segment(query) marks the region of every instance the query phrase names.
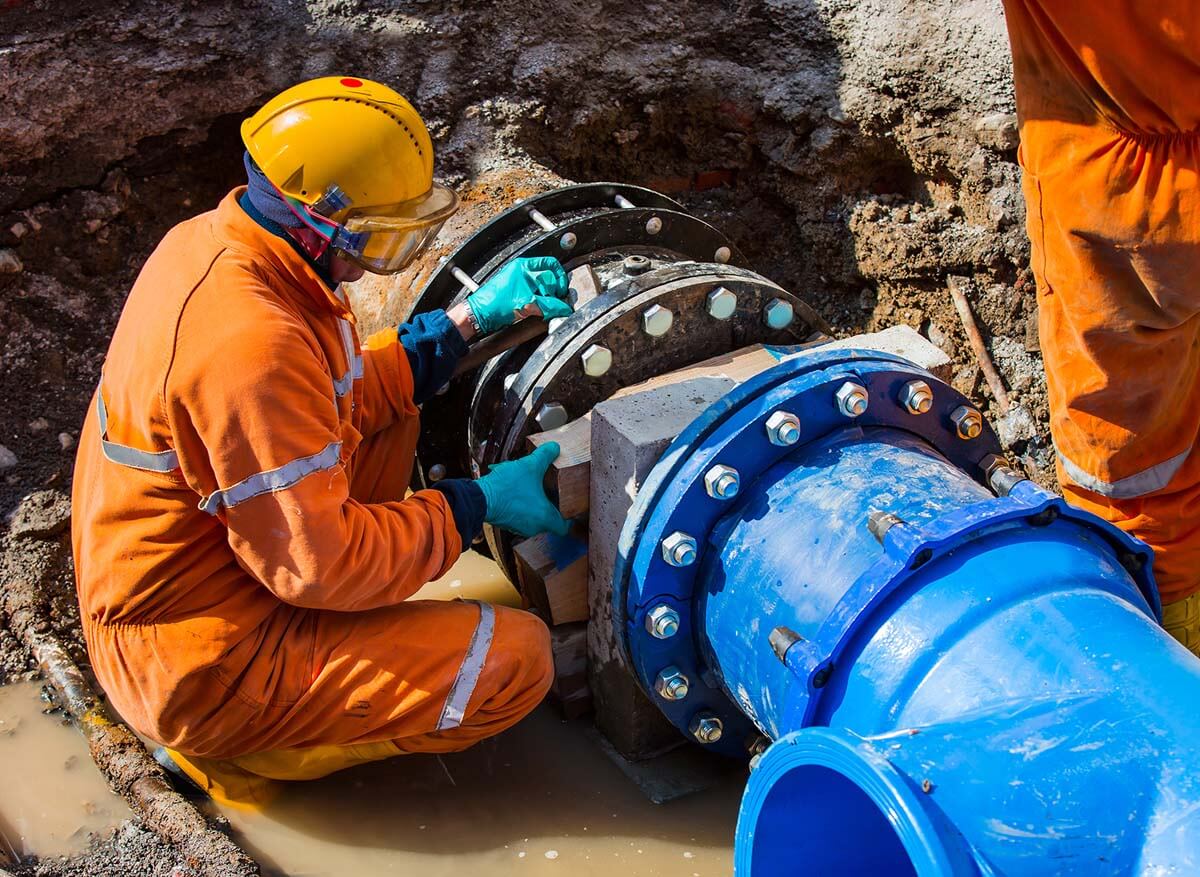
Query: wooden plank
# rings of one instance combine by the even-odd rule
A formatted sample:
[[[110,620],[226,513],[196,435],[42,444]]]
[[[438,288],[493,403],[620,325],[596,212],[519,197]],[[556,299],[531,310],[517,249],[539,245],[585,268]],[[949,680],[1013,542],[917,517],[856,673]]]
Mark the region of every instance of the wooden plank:
[[[590,437],[591,427],[589,413],[559,428],[529,436],[528,440],[531,450],[549,441],[557,441],[560,446],[560,453],[547,473],[546,486],[549,495],[564,516],[569,519],[587,514],[589,507],[589,490],[591,474],[590,455]]]
[[[586,542],[571,535],[561,537],[548,532],[516,544],[515,552],[522,591],[551,626],[588,620],[587,576],[588,571]]]
[[[587,624],[580,622],[551,628],[551,648],[554,662],[555,676],[551,688],[551,698],[558,703],[566,718],[575,718],[591,710],[592,702],[587,673]]]

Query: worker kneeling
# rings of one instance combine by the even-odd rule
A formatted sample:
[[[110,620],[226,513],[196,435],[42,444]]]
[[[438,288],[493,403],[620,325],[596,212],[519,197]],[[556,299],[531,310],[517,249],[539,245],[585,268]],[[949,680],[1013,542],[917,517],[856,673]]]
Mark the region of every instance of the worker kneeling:
[[[305,779],[400,753],[457,751],[515,724],[543,698],[553,676],[547,629],[531,614],[475,602],[405,601],[424,584],[443,575],[488,522],[527,536],[567,526],[542,489],[543,474],[559,449],[550,443],[524,459],[499,464],[478,480],[447,480],[407,497],[418,431],[419,405],[446,384],[470,339],[528,316],[559,317],[570,313],[564,269],[555,259],[515,259],[461,304],[373,335],[361,345],[341,283],[404,268],[426,247],[458,205],[456,195],[432,180],[432,143],[410,103],[384,85],[353,78],[323,78],[288,89],[243,124],[248,185],[231,192],[216,209],[171,229],[141,270],[118,323],[81,439],[74,485],[73,539],[83,626],[92,665],[112,703],[134,728],[169,748],[172,762],[216,796],[261,802],[265,778]]]

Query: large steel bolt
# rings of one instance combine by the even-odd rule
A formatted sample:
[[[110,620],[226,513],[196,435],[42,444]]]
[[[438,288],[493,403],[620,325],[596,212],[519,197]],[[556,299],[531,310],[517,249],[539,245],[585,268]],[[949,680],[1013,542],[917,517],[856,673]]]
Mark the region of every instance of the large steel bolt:
[[[430,482],[436,482],[445,478],[447,473],[446,467],[442,464],[438,463],[431,466],[428,473]]]
[[[852,381],[847,381],[836,391],[836,399],[839,410],[847,417],[856,418],[867,412],[869,401],[868,391],[862,385]]]
[[[542,431],[555,429],[564,425],[568,422],[569,418],[567,411],[561,403],[551,402],[542,406],[536,414],[535,419]]]
[[[562,249],[566,250],[570,250],[574,248],[578,241],[577,235],[572,232],[566,232],[560,237],[559,244]]]
[[[657,235],[662,230],[663,224],[661,218],[654,216],[649,219],[644,228],[649,235]]]
[[[685,699],[689,690],[689,680],[678,668],[672,665],[665,668],[658,673],[655,683],[655,690],[663,699],[675,701]]]
[[[774,298],[766,306],[763,313],[764,319],[769,328],[779,330],[786,328],[794,320],[794,308],[791,303],[782,299]]]
[[[641,313],[643,332],[653,337],[659,337],[665,335],[670,329],[673,323],[673,312],[655,303]]]
[[[964,405],[955,409],[951,414],[951,418],[960,439],[969,440],[977,438],[982,433],[982,418],[978,411],[968,406]]]
[[[789,446],[794,444],[799,440],[801,433],[801,427],[799,419],[792,413],[785,411],[775,411],[766,422],[766,429],[769,440],[772,444],[779,446]]]
[[[710,744],[718,742],[721,738],[723,731],[723,725],[721,719],[710,713],[699,713],[691,719],[690,730],[695,739],[704,744]]]
[[[718,463],[707,470],[704,477],[705,489],[709,496],[715,499],[724,500],[731,499],[737,495],[740,483],[738,472],[734,468]]]
[[[714,252],[714,261],[721,264],[725,264],[729,262],[732,254],[730,248],[725,246],[721,246]]]
[[[586,349],[581,355],[581,362],[584,373],[591,377],[598,377],[604,375],[610,369],[612,362],[612,353],[608,348],[601,345],[593,344]]]
[[[737,302],[737,295],[725,287],[719,287],[707,294],[707,313],[716,319],[725,320],[733,316],[736,310]]]
[[[905,384],[900,393],[900,403],[911,414],[918,415],[926,413],[932,408],[933,400],[933,392],[929,385],[921,380],[914,380]]]
[[[673,608],[664,604],[657,605],[646,615],[645,624],[647,632],[657,639],[669,639],[677,633],[680,623],[679,613]]]
[[[669,564],[676,567],[682,567],[690,565],[695,561],[697,554],[697,543],[693,537],[681,531],[675,531],[663,539],[661,547],[663,558]]]
[[[630,255],[623,260],[623,269],[626,274],[633,275],[637,275],[645,272],[650,269],[651,265],[650,259],[643,255]]]

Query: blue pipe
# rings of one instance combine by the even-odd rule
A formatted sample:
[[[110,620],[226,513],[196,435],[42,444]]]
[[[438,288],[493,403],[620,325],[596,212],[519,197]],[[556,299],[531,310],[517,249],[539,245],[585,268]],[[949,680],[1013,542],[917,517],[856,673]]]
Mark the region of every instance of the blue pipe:
[[[1004,469],[990,428],[968,437],[955,424],[967,400],[908,362],[876,353],[802,353],[741,387],[704,413],[670,448],[642,489],[623,534],[614,607],[633,667],[666,716],[706,745],[730,755],[758,750],[736,829],[735,874],[775,874],[1063,875],[1200,873],[1200,663],[1157,626],[1160,611],[1146,546]],[[738,472],[737,496],[713,496],[703,482],[717,464]],[[796,416],[802,438],[789,446],[772,440],[768,426],[780,411]],[[868,412],[855,416],[838,406],[838,391],[849,382],[869,392]],[[933,391],[934,406],[924,414],[904,408],[904,389],[921,380]],[[670,698],[655,684],[665,667],[689,680],[686,697]],[[696,540],[696,559],[685,564],[665,549],[682,535]],[[652,620],[666,609],[679,615],[678,633],[655,636]]]

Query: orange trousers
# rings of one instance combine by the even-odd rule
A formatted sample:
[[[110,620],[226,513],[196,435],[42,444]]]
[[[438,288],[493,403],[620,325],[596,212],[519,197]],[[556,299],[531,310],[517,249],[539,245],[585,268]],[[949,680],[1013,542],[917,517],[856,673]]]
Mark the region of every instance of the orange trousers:
[[[1032,264],[1038,287],[1041,342],[1047,374],[1052,432],[1058,456],[1058,474],[1066,497],[1147,542],[1155,552],[1155,575],[1165,604],[1175,604],[1200,590],[1200,221],[1200,6],[1192,0],[1073,2],[1066,0],[1004,0],[1014,64]],[[1195,611],[1168,611],[1168,627],[1187,640],[1180,624]]]
[[[176,761],[191,777],[218,797],[241,803],[265,803],[264,792],[254,778],[313,779],[349,766],[405,753],[458,751],[514,725],[543,699],[554,676],[548,629],[530,612],[463,601],[410,601],[396,606],[361,612],[308,611],[289,626],[298,631],[314,626],[316,633],[310,653],[307,638],[300,649],[287,644],[254,660],[272,665],[271,671],[288,677],[300,663],[312,680],[292,703],[259,705],[259,711],[275,715],[271,750],[200,757],[171,749]],[[410,420],[364,440],[356,452],[350,493],[364,503],[402,498],[409,479],[416,423]],[[241,695],[252,702],[252,691]]]

